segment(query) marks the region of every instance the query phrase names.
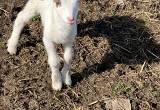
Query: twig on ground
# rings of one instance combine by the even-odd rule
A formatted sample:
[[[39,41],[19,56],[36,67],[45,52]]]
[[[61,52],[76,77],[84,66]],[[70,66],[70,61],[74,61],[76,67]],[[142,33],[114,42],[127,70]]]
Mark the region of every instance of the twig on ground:
[[[119,47],[124,50],[128,52],[128,53],[132,53],[132,52],[125,48],[119,45],[114,43],[114,46],[115,44],[118,48]]]
[[[97,100],[88,104],[88,106],[90,106],[102,101],[109,100],[109,98],[103,98],[99,100]]]
[[[160,57],[159,57],[149,50],[146,50],[155,57],[160,60]]]
[[[95,100],[97,101],[92,102],[89,104],[87,105],[89,106],[93,105],[99,102],[99,100]]]
[[[140,72],[141,74],[143,70],[146,63],[146,62],[145,60],[141,68]]]
[[[0,7],[0,10],[4,12],[4,13],[6,17],[9,12],[4,9]]]

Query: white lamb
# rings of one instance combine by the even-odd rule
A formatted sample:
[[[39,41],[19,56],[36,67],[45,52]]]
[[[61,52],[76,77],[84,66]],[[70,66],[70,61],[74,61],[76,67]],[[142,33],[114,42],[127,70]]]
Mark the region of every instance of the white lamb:
[[[76,21],[77,17],[79,4],[79,0],[29,0],[22,11],[19,13],[15,21],[12,34],[9,40],[7,45],[8,47],[7,49],[10,54],[15,54],[17,50],[17,46],[21,31],[27,21],[28,22],[33,16],[38,15],[40,15],[42,20],[43,30],[43,40],[48,56],[48,62],[52,72],[51,79],[52,77],[52,86],[54,90],[61,90],[62,86],[62,82],[66,84],[67,85],[71,85],[70,67],[73,54],[73,50],[72,47],[75,37],[77,34],[77,25]],[[59,58],[56,51],[55,44],[62,44],[64,48],[64,65],[61,72],[60,73],[59,67],[60,63],[59,62]]]

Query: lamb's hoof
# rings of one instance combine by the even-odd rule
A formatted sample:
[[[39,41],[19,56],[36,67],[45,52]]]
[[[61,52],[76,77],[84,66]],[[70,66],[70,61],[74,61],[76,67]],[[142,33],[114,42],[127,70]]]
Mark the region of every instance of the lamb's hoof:
[[[52,83],[52,86],[53,90],[60,91],[62,87],[62,82],[58,82],[60,83]]]
[[[62,87],[62,82],[61,75],[60,75],[56,76],[57,77],[52,76],[52,86],[53,90],[60,91]]]
[[[18,49],[14,46],[8,46],[7,51],[10,53],[8,54],[14,55],[12,54],[16,54],[17,50]]]
[[[15,44],[14,46],[12,42],[9,38],[7,45],[7,51],[10,53],[8,54],[14,55],[12,54],[16,54],[17,50],[17,46]]]
[[[63,83],[69,86],[73,85],[72,84],[71,75],[70,76],[70,71],[64,72],[62,70],[62,79]]]

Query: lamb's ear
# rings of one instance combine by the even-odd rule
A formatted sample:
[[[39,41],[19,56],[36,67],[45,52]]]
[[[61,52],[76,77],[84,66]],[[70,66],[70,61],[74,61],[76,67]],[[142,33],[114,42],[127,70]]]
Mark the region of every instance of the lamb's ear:
[[[56,7],[62,6],[61,5],[61,0],[54,0],[54,1],[56,5]]]

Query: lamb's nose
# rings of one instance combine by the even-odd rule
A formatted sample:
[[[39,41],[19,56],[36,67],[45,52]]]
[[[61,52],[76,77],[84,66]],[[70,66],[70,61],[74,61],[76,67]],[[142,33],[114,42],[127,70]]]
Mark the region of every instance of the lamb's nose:
[[[73,22],[74,20],[74,18],[70,16],[68,18],[67,16],[67,20],[70,22]]]

